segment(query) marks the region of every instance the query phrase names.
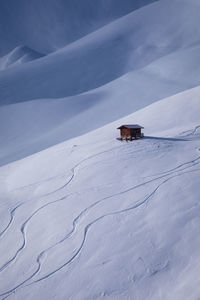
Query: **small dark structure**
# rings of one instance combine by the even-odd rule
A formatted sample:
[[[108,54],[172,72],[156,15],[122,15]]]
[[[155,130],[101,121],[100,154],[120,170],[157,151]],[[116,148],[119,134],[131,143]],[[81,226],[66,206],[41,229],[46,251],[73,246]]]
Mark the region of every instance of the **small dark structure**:
[[[120,129],[121,139],[122,140],[131,140],[139,138],[141,138],[145,135],[140,131],[145,127],[143,127],[139,125],[135,124],[136,125],[123,125],[117,128],[118,129]]]

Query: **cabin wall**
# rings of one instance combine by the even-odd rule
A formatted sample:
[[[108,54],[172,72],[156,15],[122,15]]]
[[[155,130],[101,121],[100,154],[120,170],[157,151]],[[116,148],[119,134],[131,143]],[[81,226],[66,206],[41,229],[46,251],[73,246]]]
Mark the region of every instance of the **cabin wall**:
[[[123,128],[120,128],[121,139],[130,139],[130,140],[142,137],[141,128],[127,128],[121,127]]]
[[[125,129],[121,129],[121,138],[124,139],[132,137],[131,136],[131,130],[127,128],[123,128]]]
[[[139,128],[137,129],[131,129],[131,136],[134,137],[140,137],[141,135],[141,129]]]

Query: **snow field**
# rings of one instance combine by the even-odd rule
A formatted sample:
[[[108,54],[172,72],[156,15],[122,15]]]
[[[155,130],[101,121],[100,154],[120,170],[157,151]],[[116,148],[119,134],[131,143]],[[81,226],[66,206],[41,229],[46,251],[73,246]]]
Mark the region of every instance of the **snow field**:
[[[17,162],[1,168],[1,177],[4,181],[5,194],[10,201],[2,211],[1,240],[0,249],[1,253],[0,280],[3,284],[1,288],[1,299],[9,298],[14,299],[50,299],[54,296],[58,299],[91,299],[104,297],[114,299],[189,299],[196,299],[199,292],[197,275],[199,271],[198,252],[200,241],[198,237],[199,219],[199,187],[198,180],[200,156],[198,109],[198,87],[168,99],[156,103],[123,119],[83,136],[58,145]],[[149,126],[146,138],[131,143],[121,142],[115,139],[114,131],[119,123],[127,123],[131,118],[135,120],[144,119]],[[181,103],[187,103],[187,98],[191,99],[191,110],[186,109]],[[163,118],[155,119],[158,112],[163,112]],[[155,134],[159,126],[159,135]],[[171,118],[173,113],[178,118]],[[11,172],[7,169],[10,165]]]

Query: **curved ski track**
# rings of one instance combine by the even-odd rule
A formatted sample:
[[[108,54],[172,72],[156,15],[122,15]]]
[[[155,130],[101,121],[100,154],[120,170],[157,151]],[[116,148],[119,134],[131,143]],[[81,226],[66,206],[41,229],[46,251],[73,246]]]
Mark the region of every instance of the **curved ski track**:
[[[199,164],[197,162],[200,158],[199,156],[198,158],[182,164],[173,169],[174,171],[169,172],[165,174],[167,172],[159,173],[163,176],[160,176],[142,183],[135,186],[129,188],[125,190],[106,197],[95,202],[91,205],[85,209],[77,216],[73,222],[72,230],[61,240],[44,251],[45,253],[63,242],[72,235],[75,230],[76,226],[76,225],[81,218],[92,208],[98,205],[99,203],[111,198],[124,194],[133,190],[144,186],[145,185],[153,182],[163,178],[169,175],[169,174],[173,174],[177,169],[181,168],[186,165],[190,165],[177,172],[179,172]],[[54,200],[43,205],[34,211],[25,221],[22,225],[20,229],[22,236],[23,239],[21,247],[17,250],[13,257],[5,263],[0,267],[0,272],[1,272],[13,262],[15,261],[15,260],[23,249],[25,248],[26,244],[26,236],[25,229],[29,221],[39,212],[46,207],[52,204],[65,200],[69,197],[73,195],[73,193],[66,195],[59,199],[55,200]],[[65,186],[65,187],[72,181],[75,176],[75,170],[80,164],[89,159],[89,158],[86,158],[78,164],[72,169],[73,171],[72,177],[70,179],[62,188]],[[98,155],[97,153],[95,156]],[[91,158],[90,159],[94,157],[89,157]]]
[[[103,215],[99,217],[90,223],[85,226],[84,230],[83,239],[79,247],[75,253],[69,260],[59,267],[46,275],[24,286],[24,284],[32,279],[35,275],[39,273],[40,270],[42,265],[40,261],[40,260],[46,251],[46,250],[42,251],[38,256],[36,260],[38,264],[37,268],[31,276],[10,290],[0,294],[0,296],[7,296],[2,299],[3,300],[7,298],[12,295],[13,292],[16,292],[17,289],[34,284],[43,280],[44,280],[53,275],[71,263],[80,253],[85,243],[88,232],[91,226],[106,217],[113,216],[118,214],[122,214],[129,211],[136,209],[143,205],[147,203],[151,197],[155,195],[155,194],[160,188],[163,185],[170,180],[176,177],[193,172],[197,172],[200,171],[200,167],[199,169],[191,170],[187,172],[182,172],[184,173],[174,175],[166,179],[162,182],[146,197],[141,201],[137,203],[133,206],[119,211],[117,211]]]
[[[10,219],[7,225],[3,230],[4,231],[0,232],[0,239],[4,234],[9,228],[12,223],[13,219],[14,219],[14,215],[16,211],[19,207],[23,205],[23,203],[22,203],[20,204],[19,204],[11,210],[10,215]]]
[[[118,146],[108,150],[97,153],[86,158],[82,160],[74,166],[71,170],[72,174],[70,178],[64,185],[53,191],[40,196],[41,197],[33,198],[32,201],[37,200],[48,196],[53,194],[67,187],[74,178],[75,176],[75,170],[83,163],[95,157],[105,153],[113,150],[119,148],[119,146]],[[68,196],[73,195],[72,193],[70,194],[65,196],[57,200],[52,201],[45,204],[37,209],[22,225],[21,228],[22,236],[24,232],[24,228],[28,221],[38,212],[43,208],[51,204],[55,203],[59,201],[62,201],[68,197]],[[10,219],[8,224],[7,225],[0,234],[0,238],[2,237],[9,228],[11,225],[14,219],[14,215],[16,210],[25,203],[21,203],[12,209],[10,213]],[[9,263],[9,262],[0,267],[0,273]],[[52,177],[45,180],[42,182],[46,182],[54,178],[58,177],[57,175],[56,177]],[[21,187],[18,189],[23,189],[33,185],[28,185],[26,186]],[[20,252],[23,248],[24,248],[22,244],[22,247],[20,247]],[[19,251],[17,251],[17,254],[16,254],[14,259],[16,258]],[[25,242],[23,241],[24,246],[25,246]],[[11,259],[10,262],[13,261],[13,259]],[[37,184],[39,183],[34,183]]]

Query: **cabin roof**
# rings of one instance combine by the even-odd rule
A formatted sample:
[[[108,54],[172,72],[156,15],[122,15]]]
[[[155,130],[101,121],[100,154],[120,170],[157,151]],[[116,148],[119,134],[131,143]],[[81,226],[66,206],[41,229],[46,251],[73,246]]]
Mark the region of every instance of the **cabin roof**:
[[[131,124],[129,125],[122,125],[116,129],[128,128],[129,129],[141,129],[145,128],[137,124]]]

